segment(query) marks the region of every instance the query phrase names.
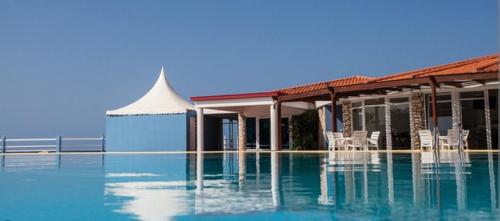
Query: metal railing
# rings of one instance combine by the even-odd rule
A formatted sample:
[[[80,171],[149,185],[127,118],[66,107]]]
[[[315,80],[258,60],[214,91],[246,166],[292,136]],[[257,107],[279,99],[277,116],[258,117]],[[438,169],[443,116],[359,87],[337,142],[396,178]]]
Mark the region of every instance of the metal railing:
[[[70,137],[64,138],[60,136],[53,138],[8,138],[5,136],[1,137],[0,142],[0,149],[1,153],[22,152],[105,152],[105,137],[103,134],[101,137],[95,138],[72,138]]]

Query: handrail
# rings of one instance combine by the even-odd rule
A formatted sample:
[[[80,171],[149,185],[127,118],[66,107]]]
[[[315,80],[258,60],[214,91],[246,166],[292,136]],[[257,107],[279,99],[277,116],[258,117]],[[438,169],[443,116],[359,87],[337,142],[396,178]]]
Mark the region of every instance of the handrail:
[[[62,138],[63,141],[99,141],[103,140],[102,136],[101,138]]]
[[[54,148],[58,146],[55,145],[16,145],[12,146],[6,146],[9,148],[35,148],[50,147]]]
[[[64,152],[63,147],[71,147],[71,151],[75,151],[75,147],[83,148],[86,147],[100,147],[100,149],[95,151],[105,152],[105,136],[103,135],[97,138],[89,137],[76,138],[74,137],[62,138],[64,137],[59,136],[55,138],[7,138],[6,136],[0,137],[0,153],[6,153],[9,149],[11,150],[27,152],[30,151],[41,151],[34,148],[52,148],[53,151],[58,152]],[[70,141],[96,141],[96,144],[75,144]],[[21,144],[24,142],[40,142],[43,144],[23,145],[12,145],[12,143],[16,143]],[[63,141],[66,142],[71,142],[68,144],[63,145]],[[47,142],[55,142],[55,144],[47,144]],[[23,148],[31,148],[31,150],[27,149],[19,150]],[[88,150],[81,150],[84,151],[90,151]]]
[[[55,141],[58,139],[56,138],[32,138],[24,139],[14,138],[16,139],[11,138],[7,138],[6,141],[9,142],[26,142],[43,141]]]

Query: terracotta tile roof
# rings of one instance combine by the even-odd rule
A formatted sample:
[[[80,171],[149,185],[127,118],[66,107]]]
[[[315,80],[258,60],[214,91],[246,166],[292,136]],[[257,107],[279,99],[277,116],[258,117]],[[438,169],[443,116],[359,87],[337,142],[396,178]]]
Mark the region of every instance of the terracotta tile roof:
[[[493,72],[498,71],[499,54],[490,55],[457,62],[420,69],[406,72],[389,75],[371,80],[372,82],[376,82],[398,80],[429,76],[448,75],[470,73],[474,73]]]
[[[297,94],[302,93],[319,90],[329,88],[327,87],[336,86],[334,87],[341,86],[353,85],[355,84],[366,83],[370,80],[376,79],[375,78],[364,76],[354,76],[352,77],[348,77],[334,80],[316,83],[308,84],[292,87],[282,89],[278,90],[280,94],[285,95]]]

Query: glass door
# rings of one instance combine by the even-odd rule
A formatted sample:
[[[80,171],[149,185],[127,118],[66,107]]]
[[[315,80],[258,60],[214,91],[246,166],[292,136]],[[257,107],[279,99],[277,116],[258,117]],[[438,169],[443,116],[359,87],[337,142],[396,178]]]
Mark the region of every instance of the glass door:
[[[410,123],[409,106],[409,98],[395,98],[390,100],[391,106],[390,105],[391,123],[391,135],[392,145],[393,149],[411,149]]]
[[[490,117],[491,131],[492,145],[492,149],[498,149],[498,142],[499,138],[498,129],[498,93],[499,93],[497,89],[493,89],[495,90],[488,90],[489,96]]]
[[[379,131],[380,135],[378,139],[379,147],[380,149],[384,149],[386,146],[386,141],[385,110],[384,98],[379,99],[365,100],[365,127],[368,132],[368,137],[370,137],[372,132]]]
[[[484,93],[481,91],[477,91],[473,92],[464,92],[460,93],[461,106],[462,112],[462,128],[465,130],[469,130],[469,134],[468,139],[469,148],[476,148],[485,149],[487,148],[486,133],[486,126]]]
[[[437,107],[436,105],[437,113],[438,127],[440,135],[446,135],[448,130],[452,128],[452,113],[451,96],[448,92],[447,94],[437,94]],[[432,116],[432,102],[431,97],[428,93],[426,101],[427,105],[427,124],[429,129],[433,131]]]

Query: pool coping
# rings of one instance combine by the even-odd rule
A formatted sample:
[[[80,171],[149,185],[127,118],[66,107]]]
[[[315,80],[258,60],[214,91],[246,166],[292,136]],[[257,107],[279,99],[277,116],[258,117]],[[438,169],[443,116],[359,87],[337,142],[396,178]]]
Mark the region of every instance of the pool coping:
[[[270,153],[274,152],[279,153],[309,154],[315,154],[338,153],[397,153],[414,153],[431,152],[433,151],[411,150],[380,150],[358,151],[339,151],[317,150],[282,150],[278,151],[264,150],[258,150],[260,151],[252,150],[241,151],[235,150],[230,150],[226,151],[203,151],[200,153],[209,154],[234,153]],[[128,151],[120,152],[122,151],[104,152],[87,152],[82,152],[20,152],[0,153],[0,156],[25,155],[131,155],[138,154],[136,155],[149,154],[195,154],[199,152],[195,151]],[[465,152],[473,154],[488,153],[500,153],[500,150],[463,150]],[[456,150],[440,150],[444,153],[449,152],[456,152]]]

